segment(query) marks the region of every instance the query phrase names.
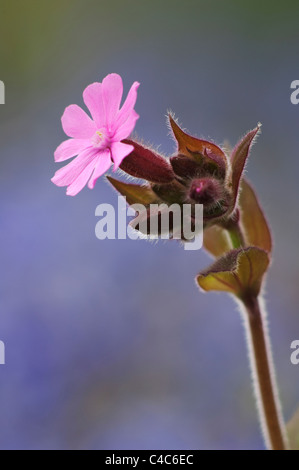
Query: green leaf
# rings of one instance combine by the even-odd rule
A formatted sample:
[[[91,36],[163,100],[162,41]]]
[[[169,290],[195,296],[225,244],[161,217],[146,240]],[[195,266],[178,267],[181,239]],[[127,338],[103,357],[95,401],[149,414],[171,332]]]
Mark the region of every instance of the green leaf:
[[[290,446],[292,450],[299,450],[299,408],[291,420],[287,425],[287,430],[290,442]]]
[[[246,241],[248,246],[255,246],[261,248],[270,253],[272,250],[272,241],[270,229],[262,209],[259,203],[255,193],[249,182],[243,179],[241,185],[239,200],[239,205],[241,213],[241,224],[243,228]]]
[[[224,291],[234,294],[240,298],[250,295],[255,296],[259,295],[264,275],[269,267],[269,256],[265,251],[255,247],[247,247],[249,248],[230,251],[220,258],[209,268],[200,273],[197,277],[197,284],[205,291]]]
[[[256,128],[245,135],[241,140],[235,147],[233,151],[231,156],[232,174],[232,188],[235,202],[237,199],[238,193],[241,177],[244,170],[245,165],[250,152],[251,147],[260,129],[261,125],[259,124]]]
[[[137,203],[141,204],[146,205],[153,203],[157,203],[159,200],[156,194],[152,190],[150,186],[126,183],[115,179],[109,176],[106,177],[116,190],[123,196],[125,196],[128,203],[130,205]]]

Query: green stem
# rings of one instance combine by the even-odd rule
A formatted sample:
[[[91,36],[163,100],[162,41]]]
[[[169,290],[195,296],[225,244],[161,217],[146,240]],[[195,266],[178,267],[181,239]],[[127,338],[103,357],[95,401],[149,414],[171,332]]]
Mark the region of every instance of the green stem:
[[[223,224],[223,226],[228,232],[231,240],[232,246],[233,249],[237,249],[243,247],[245,247],[245,240],[240,223],[238,215],[235,214],[230,217],[230,219]]]
[[[252,297],[243,300],[246,311],[246,323],[247,335],[249,342],[250,359],[254,380],[255,392],[257,400],[259,415],[266,442],[269,450],[287,450],[288,446],[286,430],[282,416],[277,384],[274,371],[274,363],[273,363],[269,338],[265,324],[265,313],[262,312],[259,300]]]
[[[245,241],[239,224],[238,222],[234,224],[228,229],[229,231],[230,238],[234,249],[237,249],[241,247],[245,246]]]

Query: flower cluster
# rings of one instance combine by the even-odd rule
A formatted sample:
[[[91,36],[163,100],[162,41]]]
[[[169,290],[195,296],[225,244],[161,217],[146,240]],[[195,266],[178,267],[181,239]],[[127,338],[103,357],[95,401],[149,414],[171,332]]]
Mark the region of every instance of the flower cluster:
[[[139,116],[134,109],[137,97],[138,81],[133,84],[123,105],[121,106],[123,87],[121,76],[111,73],[100,83],[93,83],[84,90],[83,99],[90,112],[91,118],[77,105],[68,106],[62,117],[62,126],[69,138],[58,147],[55,153],[55,161],[60,162],[75,157],[69,164],[57,171],[52,180],[57,186],[66,186],[68,195],[77,195],[87,183],[89,188],[93,188],[97,179],[113,165],[114,170],[119,168],[136,181],[130,183],[108,176],[108,180],[117,191],[126,198],[127,203],[143,209],[131,223],[134,228],[145,234],[152,234],[152,228],[155,224],[155,236],[163,237],[163,210],[169,217],[166,235],[181,239],[185,244],[195,238],[198,209],[203,209],[204,247],[217,259],[212,265],[196,276],[196,284],[204,291],[223,291],[234,295],[244,307],[245,324],[250,345],[250,354],[261,422],[268,448],[280,450],[289,448],[279,408],[278,397],[270,360],[271,355],[263,324],[263,315],[259,302],[260,291],[271,260],[272,240],[268,224],[253,188],[244,177],[244,169],[254,141],[260,130],[260,124],[249,132],[240,140],[232,151],[228,152],[213,142],[197,138],[186,133],[178,124],[173,115],[168,116],[169,124],[176,146],[174,154],[168,158],[130,137]],[[183,217],[184,205],[188,205],[187,223],[191,225],[191,239],[185,233],[179,219]],[[175,207],[180,209],[178,219],[171,214]],[[294,434],[297,446],[297,425],[295,421]]]
[[[129,138],[139,117],[134,109],[137,97],[138,81],[133,84],[123,105],[120,108],[123,91],[122,78],[116,74],[110,74],[100,83],[93,83],[86,88],[83,94],[83,99],[91,115],[91,119],[77,104],[67,107],[62,117],[62,125],[65,132],[70,138],[62,143],[55,152],[55,161],[61,162],[76,156],[69,164],[57,171],[52,180],[57,186],[67,186],[67,194],[74,196],[87,184],[89,188],[93,188],[97,179],[106,172],[112,164],[127,174],[144,182],[129,183],[107,176],[110,182],[119,193],[126,197],[129,204],[141,203],[148,208],[148,223],[143,225],[149,229],[151,213],[149,209],[150,205],[163,203],[169,206],[175,203],[182,206],[188,202],[194,209],[197,204],[202,204],[205,231],[204,242],[206,249],[215,256],[220,258],[214,266],[198,275],[198,284],[205,290],[226,290],[234,293],[240,297],[259,291],[263,275],[267,269],[272,246],[270,232],[264,215],[253,190],[250,185],[243,177],[244,168],[254,141],[260,129],[260,125],[246,134],[229,154],[213,142],[196,138],[185,132],[178,124],[172,115],[168,115],[170,128],[176,143],[176,151],[170,158],[166,158],[154,150],[135,140]],[[245,277],[253,262],[259,266],[255,276],[251,275],[250,279],[241,290],[239,275]],[[194,212],[191,211],[191,225]],[[231,275],[233,279],[226,280]]]

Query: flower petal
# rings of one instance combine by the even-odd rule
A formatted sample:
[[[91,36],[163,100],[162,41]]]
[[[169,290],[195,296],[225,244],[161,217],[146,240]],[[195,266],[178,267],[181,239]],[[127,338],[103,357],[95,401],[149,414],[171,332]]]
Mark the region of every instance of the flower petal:
[[[137,121],[139,117],[139,115],[133,110],[126,121],[117,129],[114,136],[114,140],[116,141],[120,141],[127,138],[132,132],[133,131]]]
[[[78,194],[84,187],[88,181],[94,169],[94,167],[96,163],[94,160],[89,163],[76,179],[69,185],[67,189],[66,194],[70,196],[74,196]]]
[[[61,162],[73,157],[77,155],[89,147],[90,147],[90,143],[88,139],[68,139],[59,145],[54,153],[54,158],[56,162]]]
[[[106,122],[109,128],[113,127],[113,122],[119,110],[120,105],[123,92],[123,85],[121,77],[117,74],[113,73],[104,78],[102,85],[102,93],[104,106],[106,114]]]
[[[122,107],[118,113],[117,118],[117,126],[120,126],[125,123],[135,106],[137,98],[137,91],[140,85],[140,83],[138,82],[134,82],[132,86]]]
[[[86,113],[79,106],[75,105],[69,105],[65,110],[63,115],[61,119],[63,128],[65,133],[70,137],[81,139],[86,139],[92,137],[96,130],[96,125]]]
[[[83,93],[83,97],[84,101],[90,112],[98,128],[102,127],[106,123],[105,115],[105,111],[103,102],[102,89],[102,83],[95,82],[86,88]]]
[[[105,173],[110,167],[112,163],[111,161],[110,150],[106,149],[99,155],[94,171],[90,180],[88,184],[89,189],[93,189],[95,185],[97,179]]]
[[[121,142],[113,142],[111,146],[111,151],[112,157],[114,164],[114,171],[118,168],[124,158],[128,155],[134,150],[134,146],[132,145],[125,144]]]
[[[58,186],[67,186],[71,184],[75,180],[91,161],[94,161],[98,153],[98,149],[88,148],[80,154],[68,164],[57,171],[51,181]]]

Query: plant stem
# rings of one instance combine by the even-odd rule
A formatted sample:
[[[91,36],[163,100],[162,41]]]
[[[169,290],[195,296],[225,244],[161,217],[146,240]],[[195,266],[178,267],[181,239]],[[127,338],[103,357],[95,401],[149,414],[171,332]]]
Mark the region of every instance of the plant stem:
[[[269,450],[287,450],[289,448],[286,429],[282,415],[275,373],[269,336],[266,321],[266,311],[261,309],[261,301],[255,296],[247,294],[241,300],[245,308],[246,330],[249,347],[250,364],[254,381],[254,386],[257,402],[258,412],[266,444]],[[242,228],[240,222],[239,213],[237,210],[227,222],[222,226],[228,231],[233,248],[238,249],[246,246],[245,240]]]
[[[249,340],[250,352],[250,359],[254,380],[255,390],[260,418],[261,423],[264,434],[269,450],[288,450],[288,445],[286,431],[282,416],[278,394],[278,390],[275,376],[269,337],[267,331],[265,323],[265,314],[261,309],[259,299],[250,296],[243,301],[246,311],[246,319],[247,335]]]
[[[235,222],[231,227],[230,226],[229,233],[233,247],[233,248],[237,249],[241,247],[245,246],[245,243],[241,228],[240,227],[239,222]]]
[[[240,222],[238,213],[236,213],[227,221],[221,225],[228,231],[231,241],[233,249],[237,249],[245,246],[245,241],[242,229],[240,225]]]

